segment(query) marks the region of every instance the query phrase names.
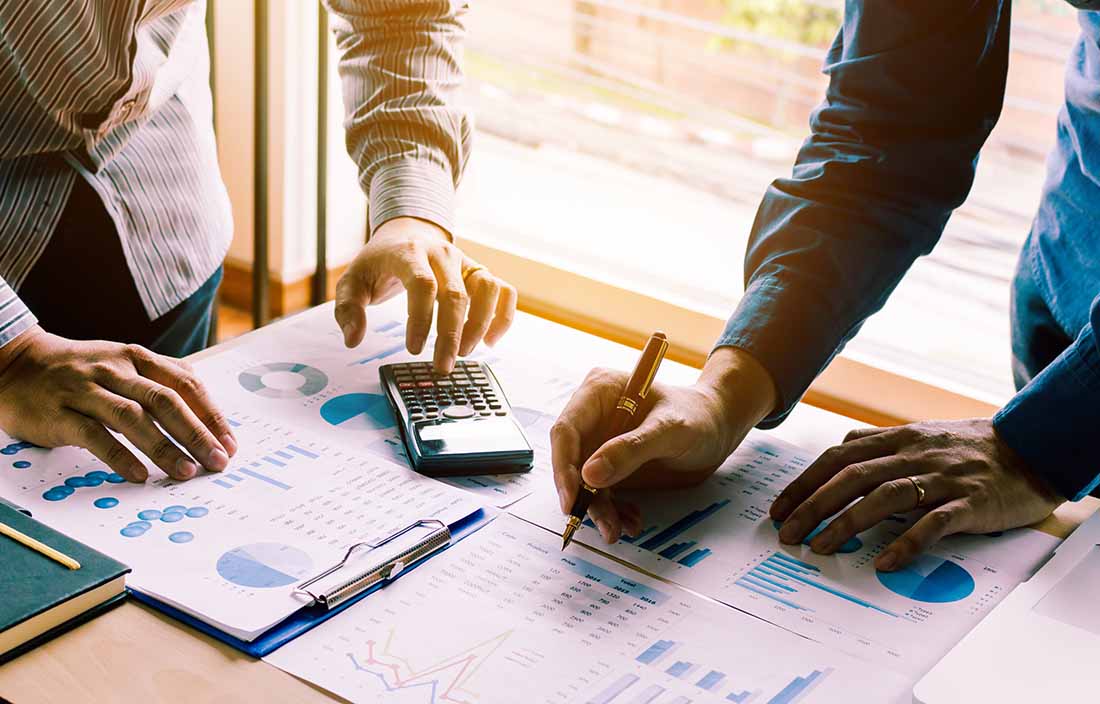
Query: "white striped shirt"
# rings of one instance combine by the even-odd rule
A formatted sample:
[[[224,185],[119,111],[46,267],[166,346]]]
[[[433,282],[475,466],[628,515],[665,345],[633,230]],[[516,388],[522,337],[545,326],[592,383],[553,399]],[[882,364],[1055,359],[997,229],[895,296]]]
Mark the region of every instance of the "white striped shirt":
[[[101,198],[116,227],[128,265],[150,320],[163,315],[195,292],[222,262],[233,233],[229,201],[218,167],[213,129],[204,0],[0,0],[0,347],[37,322],[16,291],[48,244],[76,178],[84,178]],[[470,136],[468,121],[450,100],[460,81],[459,54],[465,3],[445,0],[328,0],[340,49],[349,152],[359,166],[362,184],[370,197],[371,230],[392,217],[415,215],[452,231],[454,190],[465,164]]]

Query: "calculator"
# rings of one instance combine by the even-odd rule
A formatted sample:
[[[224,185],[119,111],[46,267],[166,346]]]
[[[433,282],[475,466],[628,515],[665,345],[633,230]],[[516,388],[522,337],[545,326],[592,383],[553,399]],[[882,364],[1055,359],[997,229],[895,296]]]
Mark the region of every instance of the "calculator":
[[[533,462],[533,450],[514,416],[498,381],[488,365],[482,362],[458,360],[451,375],[434,374],[431,362],[417,362],[382,365],[379,371],[382,387],[394,411],[410,463],[416,471],[432,477],[523,472],[530,470]]]

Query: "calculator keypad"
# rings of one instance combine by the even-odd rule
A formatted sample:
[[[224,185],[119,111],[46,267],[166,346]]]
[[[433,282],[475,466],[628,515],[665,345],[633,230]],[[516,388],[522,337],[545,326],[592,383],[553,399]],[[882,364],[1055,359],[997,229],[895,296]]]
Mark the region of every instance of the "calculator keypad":
[[[459,360],[450,375],[438,375],[433,372],[431,362],[418,362],[393,365],[392,373],[399,392],[412,421],[437,419],[441,416],[454,419],[509,415],[503,406],[501,397],[478,362]]]

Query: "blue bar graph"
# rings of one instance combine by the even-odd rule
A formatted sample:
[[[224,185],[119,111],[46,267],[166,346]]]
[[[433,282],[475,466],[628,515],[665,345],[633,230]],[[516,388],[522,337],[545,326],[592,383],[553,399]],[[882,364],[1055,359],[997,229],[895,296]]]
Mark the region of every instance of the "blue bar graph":
[[[235,482],[239,482],[243,481],[243,478],[237,475],[230,473],[223,475]]]
[[[620,538],[620,540],[629,544],[633,544],[644,539],[657,530],[658,529],[654,526],[647,528],[636,536],[624,536]],[[589,523],[590,527],[595,527],[594,524]]]
[[[382,349],[377,352],[354,363],[354,364],[363,365],[376,361],[381,360],[399,353],[405,350],[405,345],[402,341],[401,343]]]
[[[900,615],[829,585],[822,580],[820,568],[782,553],[776,552],[737,580],[736,584],[745,589],[774,600],[796,610],[813,611],[798,603],[797,596],[807,587],[812,588],[849,602],[895,618]]]
[[[681,678],[693,669],[693,663],[682,661],[678,661],[666,669],[666,673],[672,677]]]
[[[701,549],[697,549],[678,561],[681,564],[689,567],[693,567],[700,563],[704,559],[711,554],[711,550],[708,548],[703,548]]]
[[[312,459],[317,459],[321,456],[311,451],[306,450],[295,445],[288,445],[287,449],[302,456]]]
[[[274,454],[282,458],[287,460],[294,459],[293,455],[283,450],[277,450]]]
[[[586,704],[609,704],[625,691],[634,685],[640,678],[633,674],[626,674],[611,684],[594,697],[590,698]]]
[[[683,552],[696,545],[696,541],[686,541],[688,542],[674,543],[662,550],[659,554],[668,559],[674,559]]]
[[[643,549],[652,551],[671,541],[705,520],[726,506],[730,504],[730,500],[726,499],[712,504],[706,508],[692,512],[645,541],[638,546]]]
[[[799,699],[807,692],[822,681],[833,671],[830,667],[823,670],[814,670],[811,674],[804,677],[797,677],[793,680],[781,691],[769,700],[768,704],[792,704]]]
[[[746,704],[760,692],[758,691],[750,691],[746,690],[741,692],[731,693],[726,696],[726,700],[740,704]]]
[[[238,421],[235,420],[231,418],[228,418],[227,421],[231,427],[240,427],[242,424]]]
[[[711,670],[708,674],[704,675],[696,684],[696,686],[705,690],[712,691],[725,679],[725,674],[719,671]]]
[[[234,484],[228,482],[221,479],[214,479],[214,483],[224,488],[228,488],[230,489],[234,487]]]
[[[658,640],[636,657],[636,661],[648,665],[654,665],[670,653],[674,649],[677,644],[675,641],[667,640]]]
[[[264,456],[263,460],[275,466],[280,467],[285,467],[286,463],[280,461],[273,458],[269,456]]]
[[[291,486],[286,484],[266,475],[247,468],[239,468],[237,471],[253,478],[260,480],[278,488],[285,490],[289,490]]]
[[[641,691],[638,696],[631,700],[632,704],[650,704],[665,691],[664,688],[658,685],[651,685]]]

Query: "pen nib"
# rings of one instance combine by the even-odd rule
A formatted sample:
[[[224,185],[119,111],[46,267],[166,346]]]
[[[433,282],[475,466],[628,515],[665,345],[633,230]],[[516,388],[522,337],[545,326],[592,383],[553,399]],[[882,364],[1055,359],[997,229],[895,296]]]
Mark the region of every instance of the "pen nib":
[[[576,526],[571,522],[566,528],[563,534],[562,552],[571,542],[574,534],[576,530]]]

